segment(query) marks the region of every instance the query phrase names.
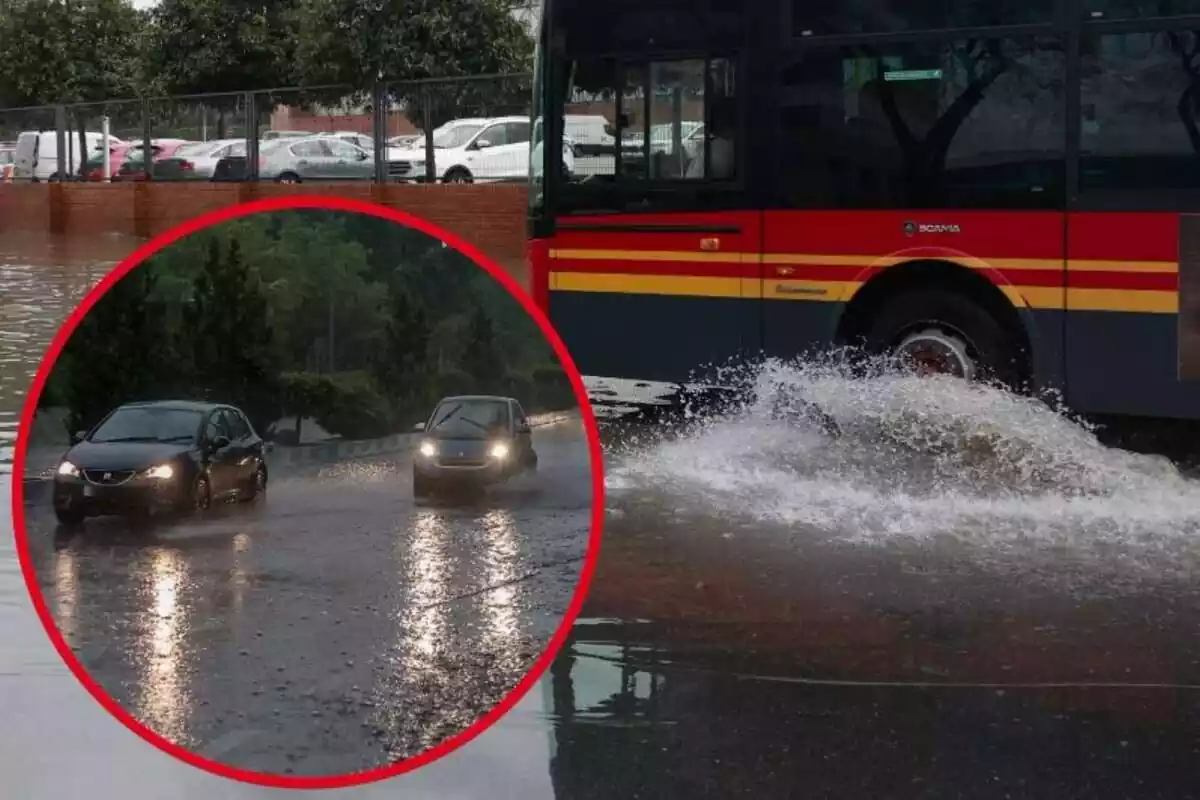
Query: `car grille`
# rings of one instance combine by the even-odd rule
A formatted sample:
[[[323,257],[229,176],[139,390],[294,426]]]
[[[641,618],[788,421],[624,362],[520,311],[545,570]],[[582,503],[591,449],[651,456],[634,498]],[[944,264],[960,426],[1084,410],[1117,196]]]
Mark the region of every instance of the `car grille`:
[[[83,475],[86,480],[93,484],[106,486],[119,485],[127,482],[133,478],[136,471],[132,470],[84,470]]]
[[[439,466],[454,467],[481,467],[486,465],[486,460],[481,458],[453,457],[444,456],[438,459]]]
[[[387,168],[389,177],[396,178],[406,177],[412,173],[413,167],[412,162],[408,161],[388,161]]]

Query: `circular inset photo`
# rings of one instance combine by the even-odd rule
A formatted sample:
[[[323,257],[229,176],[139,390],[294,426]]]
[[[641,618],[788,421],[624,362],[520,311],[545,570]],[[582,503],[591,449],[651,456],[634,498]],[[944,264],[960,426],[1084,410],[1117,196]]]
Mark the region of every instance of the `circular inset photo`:
[[[293,197],[254,203],[201,218],[152,242],[123,263],[90,294],[54,340],[29,395],[17,444],[14,514],[18,548],[34,604],[60,653],[86,687],[121,721],[162,749],[212,772],[265,785],[319,788],[362,783],[407,771],[463,745],[506,712],[545,672],[580,609],[598,548],[603,486],[599,439],[581,380],[556,333],[513,279],[468,245],[422,221],[382,207],[343,199]]]

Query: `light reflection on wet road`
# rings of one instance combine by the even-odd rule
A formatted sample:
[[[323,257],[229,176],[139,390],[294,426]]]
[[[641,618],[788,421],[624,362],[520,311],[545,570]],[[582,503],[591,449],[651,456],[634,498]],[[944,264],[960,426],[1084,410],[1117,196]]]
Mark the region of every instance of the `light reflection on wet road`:
[[[0,704],[6,721],[0,734],[0,767],[6,796],[47,800],[141,800],[256,800],[278,797],[279,791],[231,782],[189,767],[144,743],[113,719],[87,693],[57,656],[33,612],[18,566],[7,506],[0,515]],[[5,231],[0,238],[0,395],[0,497],[7,504],[10,494],[11,448],[23,395],[52,334],[72,307],[112,263],[130,253],[138,243],[97,236],[74,241]],[[397,797],[446,799],[489,797],[517,800],[552,797],[547,756],[551,748],[543,692],[536,688],[495,728],[451,756],[413,774],[379,784],[321,793],[337,800],[370,800]],[[67,549],[58,561],[54,581],[65,588],[51,608],[70,630],[79,606],[78,564]],[[232,561],[232,604],[244,597],[246,561],[240,556]]]
[[[45,596],[82,665],[123,707],[164,737],[217,760],[254,771],[315,775],[359,771],[415,754],[468,727],[513,689],[547,645],[574,593],[588,542],[591,491],[585,437],[578,421],[535,429],[542,464],[538,475],[495,488],[485,499],[462,508],[412,504],[407,457],[350,462],[275,479],[264,503],[216,509],[209,517],[136,530],[120,520],[91,520],[82,534],[68,536],[57,529],[47,504],[33,508],[28,518],[31,547]]]
[[[896,488],[909,473],[886,461],[887,449],[859,441],[841,453],[804,451],[804,435],[744,426],[645,459],[611,496],[612,511],[586,620],[542,689],[497,727],[445,761],[393,782],[331,795],[336,797],[541,798],[599,800],[615,797],[777,798],[810,797],[969,798],[1200,798],[1200,705],[1193,685],[1200,682],[1200,596],[1194,585],[1198,530],[1189,486],[1157,472],[1140,473],[1087,448],[1079,453],[1056,426],[1013,422],[996,407],[978,409],[977,418],[1027,435],[1011,441],[1100,480],[1090,498],[1029,489],[992,503],[951,482],[920,498]],[[1,663],[0,708],[33,736],[4,742],[0,771],[17,775],[16,797],[259,798],[268,791],[221,783],[155,754],[112,722],[68,679],[13,590],[16,569],[0,550],[0,611],[4,633],[16,637],[18,658]],[[415,577],[414,594],[428,604],[439,594],[421,586],[451,573],[430,527],[415,528],[405,574]],[[444,609],[410,634],[390,640],[398,652],[431,654],[455,617]],[[251,537],[240,561],[231,558],[227,605],[246,607],[255,548]],[[829,393],[848,402],[877,395],[835,382]],[[479,619],[502,641],[507,625],[480,605]],[[81,615],[81,603],[68,597],[58,608],[65,620]],[[64,564],[53,579],[78,584],[74,567]],[[12,766],[31,764],[46,777],[39,782]],[[979,483],[1005,488],[985,474]]]

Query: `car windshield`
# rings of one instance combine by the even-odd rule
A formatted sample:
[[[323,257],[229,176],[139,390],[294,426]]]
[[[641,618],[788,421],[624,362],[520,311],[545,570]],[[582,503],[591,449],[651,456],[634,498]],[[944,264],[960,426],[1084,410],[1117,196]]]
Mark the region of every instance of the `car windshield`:
[[[433,143],[435,148],[444,149],[451,149],[463,146],[477,133],[482,129],[482,125],[474,124],[465,124],[437,130],[434,132]]]
[[[482,438],[506,431],[508,426],[506,403],[500,400],[465,400],[446,400],[438,406],[432,418],[431,432],[448,436],[468,438]]]
[[[137,441],[156,442],[190,441],[197,435],[203,414],[198,410],[158,407],[124,407],[118,409],[94,431],[89,441],[96,443]]]

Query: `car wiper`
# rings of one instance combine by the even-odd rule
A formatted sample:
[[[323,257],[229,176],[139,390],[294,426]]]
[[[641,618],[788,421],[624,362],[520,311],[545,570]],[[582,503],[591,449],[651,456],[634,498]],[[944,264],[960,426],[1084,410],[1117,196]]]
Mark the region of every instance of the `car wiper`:
[[[137,436],[131,436],[129,437],[118,437],[106,439],[93,439],[92,443],[111,443],[134,442],[152,442],[159,441],[157,437]]]
[[[164,442],[171,442],[187,440],[189,441],[194,438],[192,434],[182,434],[178,435],[160,438],[156,439],[156,441]]]
[[[462,406],[463,405],[456,406],[438,420],[432,427],[435,428],[439,427],[461,410]]]
[[[491,428],[474,420],[466,417],[461,417],[462,421],[466,422],[485,432],[489,432]]]

